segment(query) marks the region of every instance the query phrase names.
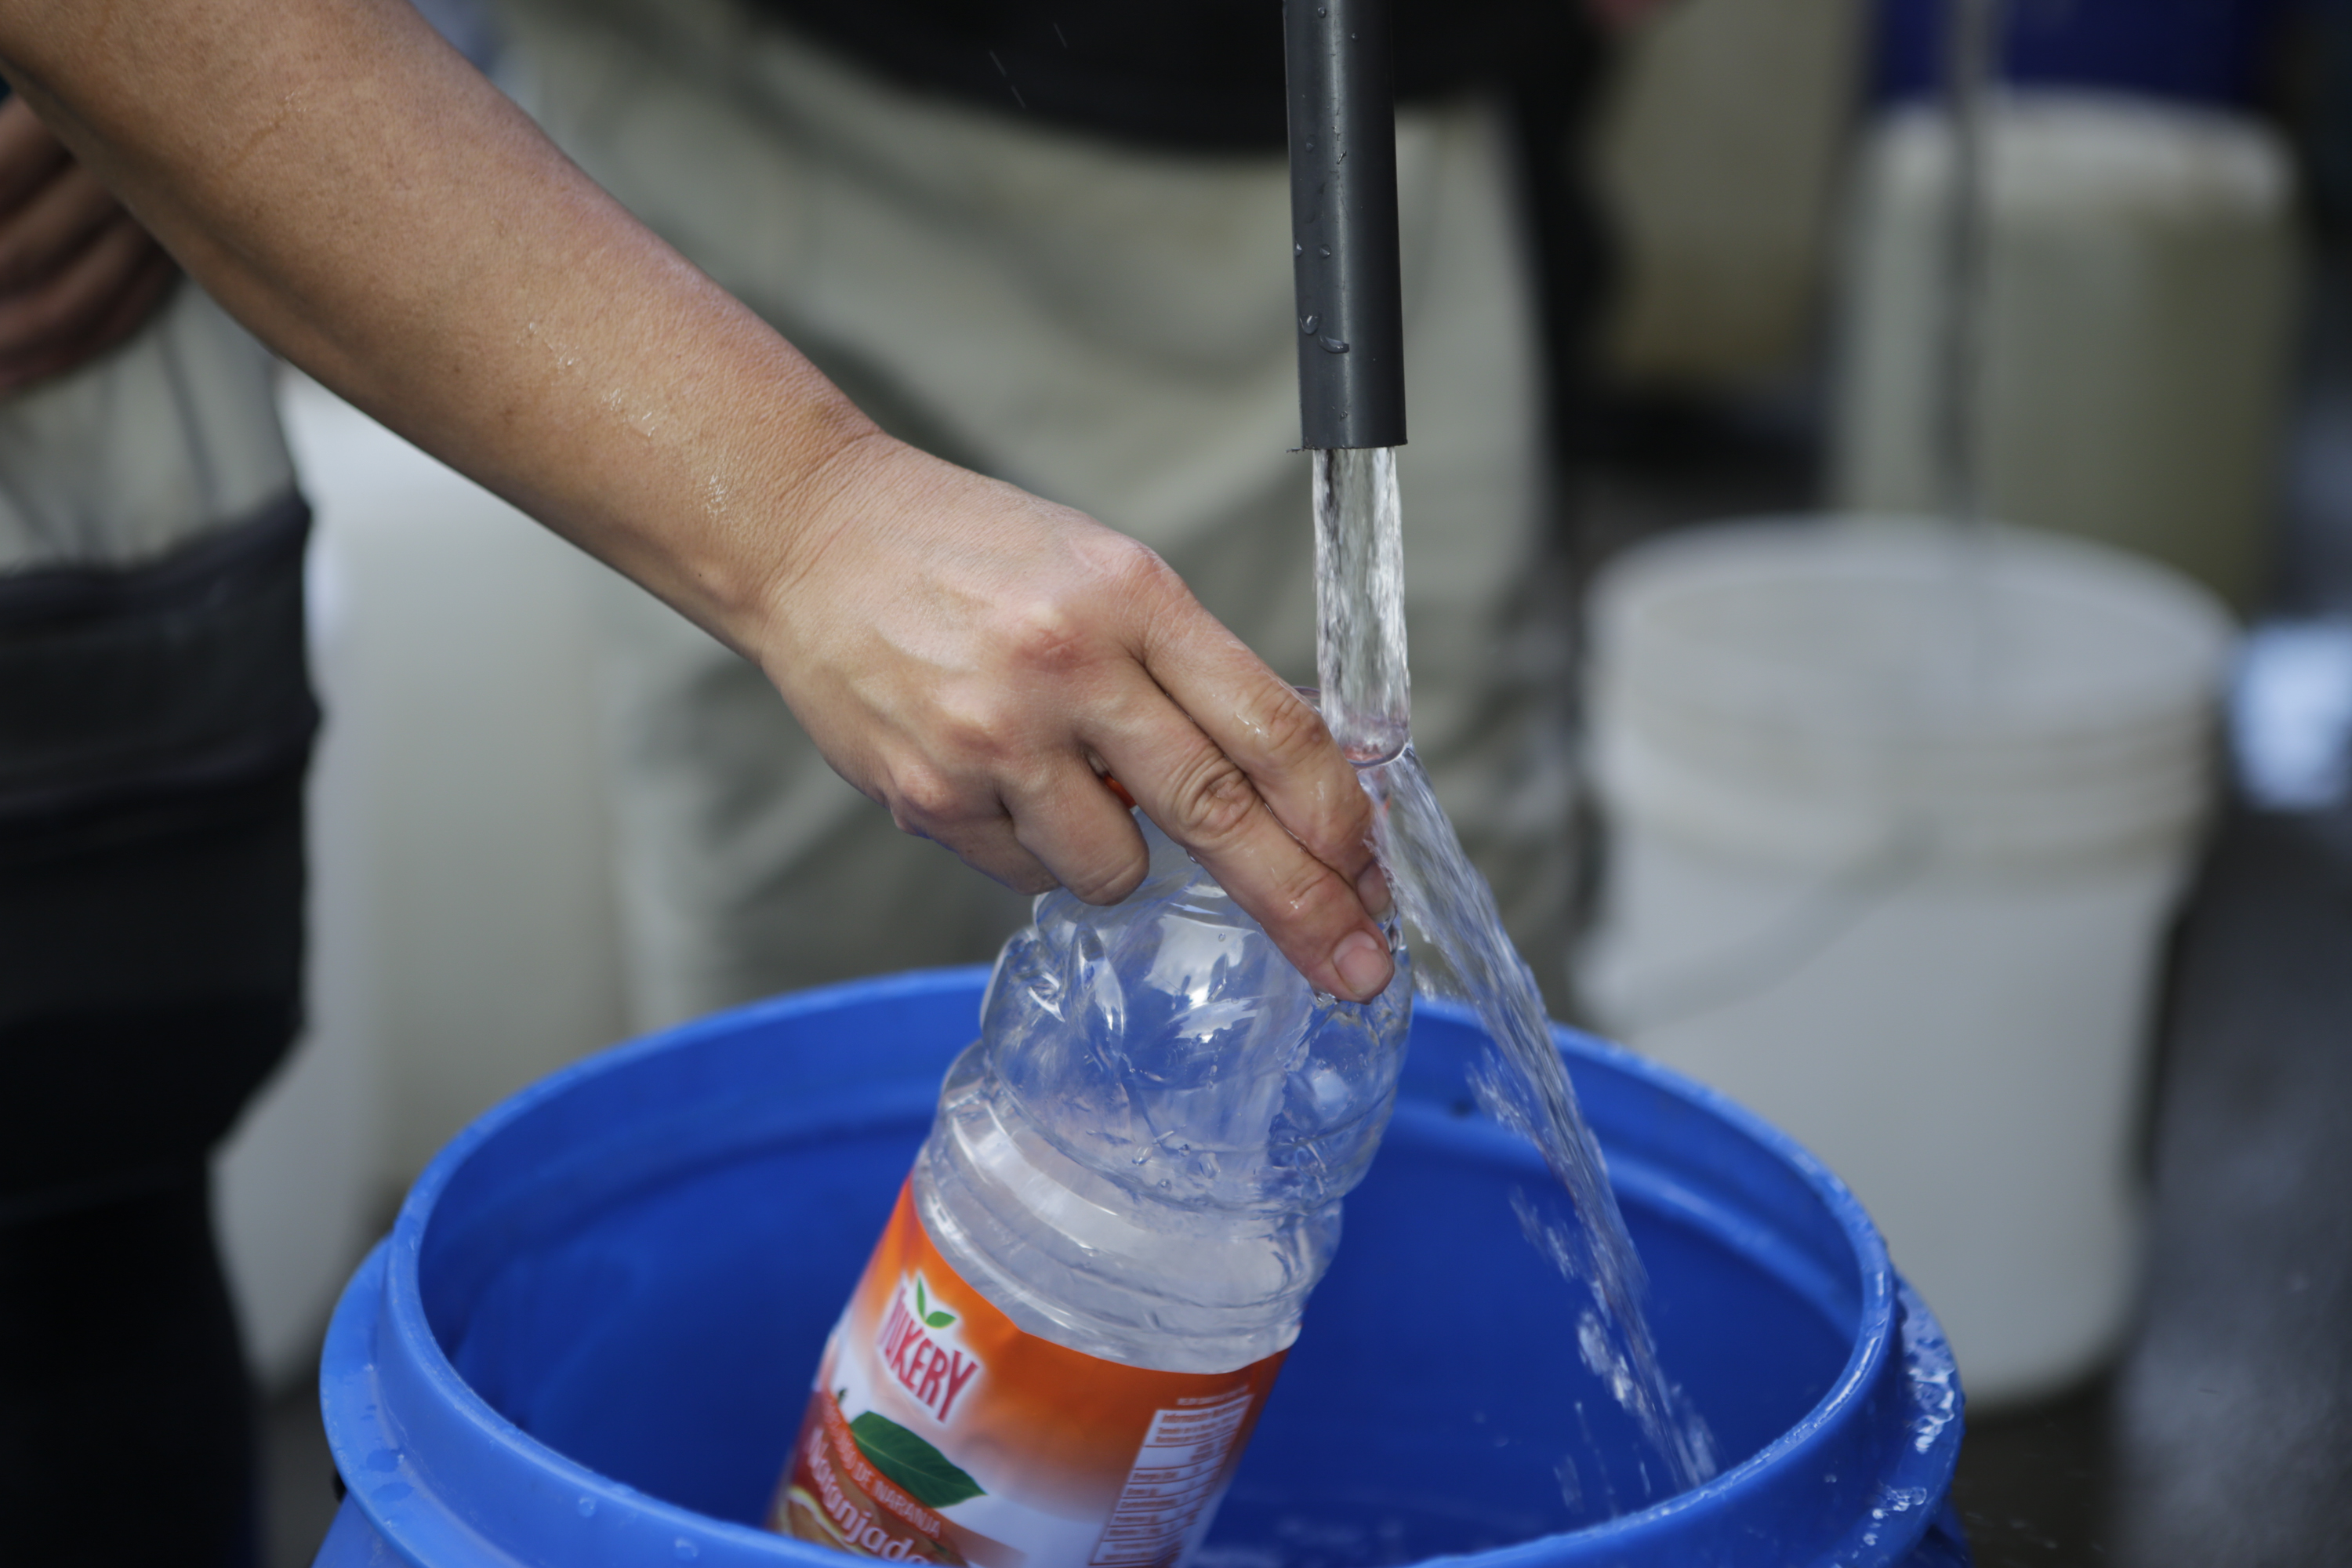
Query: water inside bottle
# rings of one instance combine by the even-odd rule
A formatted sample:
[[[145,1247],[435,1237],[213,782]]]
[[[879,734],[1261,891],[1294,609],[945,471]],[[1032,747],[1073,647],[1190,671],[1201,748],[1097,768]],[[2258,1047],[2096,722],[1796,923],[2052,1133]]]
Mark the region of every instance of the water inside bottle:
[[[1318,554],[1318,667],[1324,718],[1345,752],[1360,765],[1376,806],[1375,848],[1408,926],[1427,949],[1415,956],[1420,987],[1463,1001],[1475,1009],[1494,1049],[1473,1086],[1486,1112],[1533,1142],[1558,1184],[1566,1215],[1549,1214],[1531,1199],[1518,1205],[1522,1229],[1590,1301],[1577,1311],[1580,1355],[1661,1456],[1671,1481],[1663,1496],[1701,1484],[1719,1468],[1707,1426],[1664,1375],[1643,1308],[1647,1281],[1547,1022],[1535,978],[1504,931],[1491,889],[1469,861],[1410,743],[1410,706],[1402,591],[1402,511],[1394,448],[1313,451]]]

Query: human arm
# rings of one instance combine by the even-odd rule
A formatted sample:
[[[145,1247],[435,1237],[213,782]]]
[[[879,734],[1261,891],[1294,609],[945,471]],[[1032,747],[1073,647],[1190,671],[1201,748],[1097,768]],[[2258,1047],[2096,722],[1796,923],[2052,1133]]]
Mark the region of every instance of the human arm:
[[[1391,964],[1362,897],[1385,901],[1365,840],[1369,809],[1348,768],[1303,703],[1208,616],[1152,554],[1080,514],[943,463],[883,436],[784,342],[621,211],[398,0],[0,0],[0,68],[61,137],[215,296],[279,351],[369,412],[635,578],[761,667],[837,769],[899,820],[1018,889],[1062,884],[1097,901],[1123,895],[1143,873],[1140,838],[1097,774],[1113,772],[1152,816],[1202,859],[1319,986],[1360,998],[1385,982]]]

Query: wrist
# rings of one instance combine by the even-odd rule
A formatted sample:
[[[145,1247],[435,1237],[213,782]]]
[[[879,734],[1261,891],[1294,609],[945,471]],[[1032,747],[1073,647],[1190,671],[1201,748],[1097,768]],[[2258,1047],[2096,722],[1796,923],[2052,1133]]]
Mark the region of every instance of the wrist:
[[[885,496],[912,450],[877,427],[842,398],[834,406],[807,410],[777,476],[755,486],[756,512],[739,525],[724,521],[727,500],[719,500],[722,537],[742,531],[757,542],[719,597],[717,636],[757,662],[769,666],[821,580],[877,512],[887,512]]]

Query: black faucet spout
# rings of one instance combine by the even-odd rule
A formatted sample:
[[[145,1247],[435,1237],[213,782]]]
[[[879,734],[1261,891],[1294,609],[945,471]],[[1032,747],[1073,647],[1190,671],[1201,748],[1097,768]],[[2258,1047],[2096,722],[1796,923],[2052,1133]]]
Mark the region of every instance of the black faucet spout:
[[[1406,439],[1392,79],[1387,0],[1283,0],[1303,447],[1327,449],[1395,447]]]

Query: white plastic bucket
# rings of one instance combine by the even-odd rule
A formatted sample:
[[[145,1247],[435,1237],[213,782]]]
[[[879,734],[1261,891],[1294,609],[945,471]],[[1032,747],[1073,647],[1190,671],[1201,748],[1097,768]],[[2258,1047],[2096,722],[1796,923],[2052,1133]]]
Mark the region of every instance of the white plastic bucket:
[[[1851,1183],[1885,1232],[1897,1262],[1937,1303],[1975,1399],[2000,1403],[2052,1391],[2095,1366],[2124,1327],[2134,1294],[2142,1205],[2137,1163],[2138,1095],[2163,940],[2212,795],[2213,734],[2232,630],[2213,596],[2168,571],[2103,547],[2004,529],[1973,538],[1925,523],[1751,523],[1675,537],[1628,552],[1596,585],[1591,697],[1597,787],[1610,830],[1605,903],[1580,976],[1601,1024],[1643,1051],[1729,1092],[1791,1131]]]

